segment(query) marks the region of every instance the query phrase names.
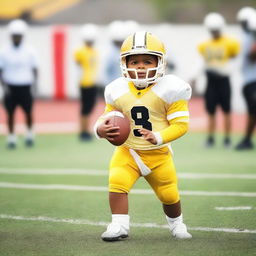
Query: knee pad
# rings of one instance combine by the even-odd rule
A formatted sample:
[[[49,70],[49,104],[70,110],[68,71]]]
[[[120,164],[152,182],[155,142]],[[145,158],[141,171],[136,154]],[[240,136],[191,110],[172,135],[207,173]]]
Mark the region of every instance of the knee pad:
[[[180,199],[178,191],[177,184],[169,184],[171,185],[166,185],[159,188],[158,189],[156,192],[157,195],[159,199],[163,204],[170,205],[175,203],[179,201]]]
[[[123,193],[127,193],[129,192],[131,187],[131,183],[129,177],[130,176],[124,176],[122,175],[122,171],[117,169],[118,168],[113,168],[115,169],[111,169],[109,177],[109,192]]]

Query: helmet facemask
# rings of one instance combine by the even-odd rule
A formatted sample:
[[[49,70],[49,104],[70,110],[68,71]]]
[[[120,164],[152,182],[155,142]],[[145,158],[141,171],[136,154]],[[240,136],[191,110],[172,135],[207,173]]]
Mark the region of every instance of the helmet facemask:
[[[150,85],[155,83],[164,75],[165,71],[165,61],[164,57],[162,53],[144,51],[144,52],[129,53],[121,55],[121,70],[123,77],[127,80],[133,82],[136,87],[141,89],[144,88],[148,87]],[[127,57],[133,55],[137,55],[139,54],[147,54],[157,56],[157,66],[152,68],[149,68],[145,70],[146,75],[145,78],[139,78],[138,73],[140,73],[144,71],[144,70],[132,68],[128,68],[127,65]],[[150,72],[155,70],[155,74],[151,77],[149,77]],[[133,72],[135,76],[135,78],[131,78],[129,72]]]

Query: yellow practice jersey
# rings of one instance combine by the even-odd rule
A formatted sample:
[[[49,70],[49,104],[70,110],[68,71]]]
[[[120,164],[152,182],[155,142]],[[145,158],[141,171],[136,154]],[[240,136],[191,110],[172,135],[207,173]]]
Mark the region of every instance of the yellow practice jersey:
[[[82,72],[80,83],[82,87],[91,87],[95,85],[97,76],[98,68],[98,51],[95,49],[91,47],[84,46],[75,51],[74,57],[76,62],[81,66]]]
[[[232,58],[239,54],[240,48],[239,42],[237,40],[224,36],[222,36],[218,39],[211,39],[200,44],[199,43],[198,49],[200,53],[204,59],[206,67],[206,69],[215,71],[219,73],[229,74],[228,65],[228,61]]]
[[[184,81],[173,75],[166,75],[157,83],[142,90],[138,90],[133,83],[127,81],[122,77],[115,80],[113,82],[106,86],[105,93],[105,98],[106,104],[105,113],[116,110],[120,111],[126,115],[129,118],[131,126],[131,131],[129,136],[124,145],[137,150],[147,150],[154,149],[166,146],[167,140],[166,142],[164,137],[162,145],[154,145],[142,138],[137,129],[144,128],[155,132],[165,131],[176,122],[180,122],[188,123],[189,114],[188,109],[188,100],[191,96],[191,87]],[[164,132],[160,136],[166,137]]]

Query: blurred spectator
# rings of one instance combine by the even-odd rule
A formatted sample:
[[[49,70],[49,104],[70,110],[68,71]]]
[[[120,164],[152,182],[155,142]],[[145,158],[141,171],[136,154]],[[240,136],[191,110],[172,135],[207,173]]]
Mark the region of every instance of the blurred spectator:
[[[215,117],[216,111],[216,107],[220,105],[224,114],[224,125],[225,137],[223,142],[225,147],[229,147],[231,144],[230,136],[231,126],[230,110],[231,112],[231,89],[229,77],[230,73],[229,63],[230,59],[236,56],[239,52],[239,45],[238,41],[222,34],[225,23],[224,17],[217,13],[210,13],[205,17],[204,24],[212,36],[210,39],[202,43],[197,47],[204,60],[205,66],[205,70],[207,81],[207,85],[204,97],[205,97],[205,105],[208,116],[208,137],[206,141],[206,147],[212,147],[215,143],[214,137],[216,122]]]
[[[242,65],[241,69],[243,80],[243,87],[242,91],[246,102],[248,115],[246,129],[244,137],[241,141],[236,147],[237,150],[253,149],[253,145],[252,140],[253,133],[256,123],[256,12],[254,8],[248,7],[243,7],[238,13],[237,17],[242,29],[243,34],[242,37]]]
[[[76,62],[81,69],[82,72],[80,82],[80,94],[81,106],[80,115],[81,113],[80,122],[80,134],[79,136],[81,141],[91,141],[92,137],[89,130],[89,117],[95,105],[96,101],[97,89],[96,82],[98,70],[98,51],[95,47],[95,42],[97,38],[98,34],[98,28],[93,24],[87,24],[82,27],[81,32],[82,38],[84,45],[75,51],[74,58]]]
[[[15,148],[17,139],[14,130],[14,115],[17,106],[21,106],[25,114],[26,120],[27,132],[25,138],[25,145],[29,147],[33,146],[34,142],[34,134],[32,130],[33,122],[32,112],[33,104],[32,87],[36,86],[38,74],[38,66],[36,57],[34,52],[30,46],[26,44],[24,39],[27,31],[27,24],[21,20],[12,20],[8,26],[8,31],[11,39],[9,44],[0,51],[0,78],[4,91],[4,105],[7,113],[8,127],[7,147],[11,149]]]

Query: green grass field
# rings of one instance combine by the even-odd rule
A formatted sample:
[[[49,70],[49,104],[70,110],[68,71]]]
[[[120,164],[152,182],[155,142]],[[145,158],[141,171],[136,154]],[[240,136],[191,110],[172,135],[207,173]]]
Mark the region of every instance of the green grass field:
[[[130,213],[132,225],[129,238],[124,241],[109,243],[101,241],[100,236],[110,219],[107,188],[107,174],[108,162],[115,147],[102,140],[81,144],[75,135],[38,135],[36,142],[36,147],[29,149],[25,148],[21,137],[16,150],[10,151],[5,148],[5,138],[1,135],[0,140],[0,256],[15,255],[59,256],[81,255],[114,256],[118,255],[127,256],[161,255],[184,256],[216,256],[220,255],[233,256],[256,255],[256,223],[255,219],[256,207],[256,150],[248,152],[237,152],[232,149],[226,149],[222,147],[222,138],[219,134],[216,147],[212,149],[203,148],[204,134],[190,133],[173,144],[174,155],[179,181],[184,218],[194,238],[187,241],[178,241],[172,238],[166,226],[166,222],[159,202],[154,194],[147,193],[151,190],[142,177],[135,186],[130,196]],[[225,207],[248,207],[245,209],[237,209],[229,210]],[[234,135],[234,144],[241,138]],[[224,210],[217,210],[216,207],[224,207]],[[140,195],[138,191],[145,191]]]

